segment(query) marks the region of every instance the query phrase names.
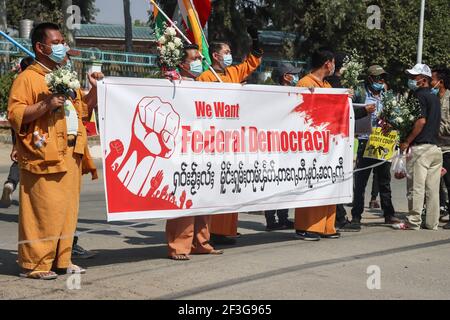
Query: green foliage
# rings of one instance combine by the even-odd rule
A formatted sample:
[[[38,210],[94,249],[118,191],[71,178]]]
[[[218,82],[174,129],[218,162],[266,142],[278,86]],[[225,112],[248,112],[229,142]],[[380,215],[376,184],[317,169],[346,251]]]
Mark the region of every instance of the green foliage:
[[[349,0],[262,0],[258,1],[242,0],[222,0],[213,2],[213,12],[210,22],[210,41],[218,39],[231,41],[234,53],[243,54],[248,50],[249,39],[244,26],[249,22],[261,29],[295,32],[298,36],[293,55],[291,46],[285,44],[283,50],[287,58],[306,60],[316,48],[327,46],[338,52],[350,53],[354,48],[362,55],[366,67],[375,64],[381,64],[391,75],[390,84],[395,89],[403,88],[405,84],[404,70],[415,64],[416,60],[419,25],[420,1],[402,0]],[[448,29],[450,22],[449,0],[427,0],[425,17],[423,62],[432,66],[439,64],[450,65],[450,33]],[[367,12],[368,5],[378,5],[381,10],[381,30],[371,30],[366,26],[370,16]]]
[[[15,77],[16,73],[12,72],[10,72],[0,76],[0,113],[2,113],[6,111],[7,110],[9,94],[11,87]]]
[[[19,26],[19,21],[23,19],[30,19],[36,22],[53,22],[62,25],[64,21],[63,22],[62,0],[7,0],[7,17],[8,25],[18,28]],[[73,0],[73,5],[79,5],[81,12],[81,17],[82,23],[87,23],[95,21],[95,16],[98,10],[95,7],[95,0]]]

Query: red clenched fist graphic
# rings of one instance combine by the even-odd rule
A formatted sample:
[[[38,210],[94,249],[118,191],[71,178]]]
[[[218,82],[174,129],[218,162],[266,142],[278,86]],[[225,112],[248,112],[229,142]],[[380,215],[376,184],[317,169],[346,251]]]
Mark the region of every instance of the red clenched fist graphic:
[[[154,162],[157,157],[164,158],[170,158],[175,150],[175,140],[179,130],[180,122],[180,116],[173,108],[171,104],[164,102],[158,97],[145,97],[138,103],[133,122],[131,141],[126,154],[119,166],[117,162],[113,164],[113,170],[117,168],[119,178],[126,188],[134,194],[144,197],[149,193],[151,186],[151,172]]]

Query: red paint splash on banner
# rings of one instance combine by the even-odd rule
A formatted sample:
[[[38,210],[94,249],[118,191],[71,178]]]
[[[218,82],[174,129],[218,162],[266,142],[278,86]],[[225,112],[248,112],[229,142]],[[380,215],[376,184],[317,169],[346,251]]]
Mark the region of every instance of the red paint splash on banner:
[[[336,136],[341,134],[344,138],[349,136],[349,111],[348,95],[344,94],[315,94],[303,94],[303,103],[297,106],[294,110],[294,112],[304,112],[306,115],[306,120],[311,122],[311,125],[315,127],[321,127],[325,125],[332,135]]]
[[[151,180],[151,189],[146,197],[137,196],[129,191],[118,178],[117,173],[113,168],[114,161],[122,155],[124,151],[123,143],[119,140],[115,140],[110,143],[110,151],[105,160],[106,177],[105,176],[108,193],[107,192],[108,202],[108,208],[110,213],[117,213],[131,211],[169,210],[184,209],[188,209],[192,207],[193,203],[191,199],[187,199],[186,191],[183,191],[180,197],[176,198],[170,191],[168,185],[162,186],[162,182],[164,177],[162,170],[155,173]]]

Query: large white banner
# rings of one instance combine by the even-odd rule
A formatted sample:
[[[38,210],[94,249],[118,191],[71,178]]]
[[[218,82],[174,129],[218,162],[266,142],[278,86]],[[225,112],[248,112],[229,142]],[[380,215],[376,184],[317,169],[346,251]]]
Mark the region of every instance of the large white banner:
[[[354,138],[351,102],[344,89],[316,89],[312,92],[308,89],[290,87],[207,83],[184,81],[173,83],[167,80],[124,78],[105,78],[98,88],[100,123],[108,217],[108,221],[151,218],[170,218],[183,216],[318,206],[352,202],[353,142]]]

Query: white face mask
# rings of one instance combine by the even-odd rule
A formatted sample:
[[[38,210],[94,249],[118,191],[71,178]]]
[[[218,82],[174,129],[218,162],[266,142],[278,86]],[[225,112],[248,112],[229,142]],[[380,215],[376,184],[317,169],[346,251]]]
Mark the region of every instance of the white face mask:
[[[223,56],[223,62],[226,67],[227,67],[231,66],[233,62],[233,58],[231,54],[228,54]]]

